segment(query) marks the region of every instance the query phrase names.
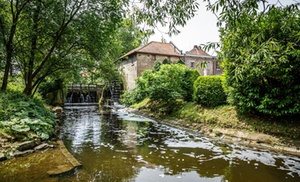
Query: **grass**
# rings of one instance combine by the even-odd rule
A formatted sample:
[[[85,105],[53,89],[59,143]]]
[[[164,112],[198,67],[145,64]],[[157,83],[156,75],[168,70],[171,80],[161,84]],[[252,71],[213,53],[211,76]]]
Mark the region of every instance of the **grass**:
[[[229,105],[225,105],[214,107],[203,107],[195,103],[191,102],[185,102],[180,100],[170,103],[159,101],[151,101],[150,99],[146,99],[139,103],[134,105],[133,107],[144,112],[153,113],[152,116],[158,119],[166,119],[175,120],[185,123],[190,124],[197,123],[205,126],[222,128],[233,129],[241,130],[249,132],[258,132],[267,134],[285,139],[289,139],[300,140],[300,118],[299,116],[279,118],[277,117],[273,117],[250,115],[245,115],[239,114],[234,106]]]

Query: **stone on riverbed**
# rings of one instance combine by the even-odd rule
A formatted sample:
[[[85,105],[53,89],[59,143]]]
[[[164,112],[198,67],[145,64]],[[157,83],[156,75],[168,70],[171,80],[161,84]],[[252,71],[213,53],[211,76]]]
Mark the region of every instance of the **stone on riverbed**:
[[[63,112],[63,108],[59,106],[57,106],[53,108],[52,109],[53,112],[59,114],[57,113],[62,113]]]
[[[61,175],[61,174],[69,172],[73,170],[75,168],[71,165],[60,165],[55,168],[55,169],[47,171],[47,174],[50,176],[54,176]]]
[[[7,159],[7,157],[2,153],[0,153],[0,161],[3,161]]]
[[[63,142],[62,141],[58,141],[57,143],[62,154],[65,156],[69,163],[67,164],[57,166],[56,168],[51,170],[47,171],[47,174],[50,176],[56,176],[58,175],[67,173],[73,171],[74,169],[82,166],[69,152],[66,148]]]
[[[34,152],[34,150],[19,151],[18,151],[18,150],[14,152],[13,155],[14,157],[18,157],[30,154]]]
[[[28,141],[21,143],[16,146],[16,149],[20,151],[23,151],[34,148],[36,144],[35,143],[34,141]]]
[[[41,144],[35,147],[34,150],[42,150],[50,147],[50,145],[46,143],[42,143],[44,144]]]

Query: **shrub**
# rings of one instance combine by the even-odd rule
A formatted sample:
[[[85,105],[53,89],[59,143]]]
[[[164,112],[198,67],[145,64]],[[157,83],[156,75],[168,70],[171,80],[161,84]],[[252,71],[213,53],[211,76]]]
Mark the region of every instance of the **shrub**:
[[[173,101],[177,99],[182,99],[186,101],[192,100],[193,88],[193,84],[194,82],[200,74],[197,70],[189,69],[185,65],[179,64],[167,64],[163,65],[155,64],[158,66],[154,68],[156,69],[147,70],[142,73],[142,76],[137,79],[137,86],[134,90],[124,93],[121,99],[121,102],[126,105],[131,105],[141,101],[147,97],[153,100],[159,100],[169,102]]]
[[[140,91],[144,91],[146,96],[154,100],[160,100],[169,101],[179,99],[190,100],[188,99],[192,98],[193,88],[192,86],[195,79],[201,74],[196,70],[192,70],[183,65],[179,64],[166,64],[161,66],[158,72],[154,73],[150,71],[143,72],[142,76],[137,79],[137,87]]]
[[[155,64],[152,69],[153,72],[158,72],[160,68],[160,66],[163,64],[161,62],[157,61],[156,60]]]
[[[139,92],[138,89],[134,89],[132,90],[126,91],[121,95],[120,102],[126,106],[130,106],[134,104],[142,101],[145,97],[146,96],[141,93],[143,92]]]
[[[225,29],[221,31],[222,50],[221,55],[225,72],[227,90],[231,99],[240,112],[245,113],[263,114],[273,116],[279,116],[296,115],[300,113],[300,73],[299,75],[300,63],[299,59],[300,51],[299,41],[300,39],[300,23],[294,23],[300,21],[300,14],[299,10],[288,8],[276,8],[274,7],[264,13],[260,14],[255,14],[241,13],[238,20],[233,20],[236,22],[244,22],[241,24],[237,24],[237,29]]]
[[[209,106],[217,106],[223,104],[227,103],[226,102],[227,97],[222,86],[222,77],[220,76],[199,76],[195,82],[194,83],[194,87],[193,100],[202,105]]]
[[[181,64],[185,65],[184,61],[180,59],[177,61],[177,64]]]
[[[0,128],[9,133],[18,135],[19,134],[24,135],[30,138],[33,133],[37,135],[43,139],[47,139],[55,134],[54,127],[56,124],[54,120],[54,114],[44,107],[43,103],[40,100],[31,98],[19,92],[9,91],[11,92],[0,92]]]
[[[162,63],[163,64],[170,64],[170,61],[168,59],[164,59]]]
[[[40,86],[39,87],[39,92],[47,104],[52,105],[56,105],[58,104],[54,102],[56,101],[58,92],[63,90],[64,89],[63,80],[60,79],[56,80],[49,80],[42,82]],[[61,102],[63,102],[62,100]]]
[[[193,88],[193,85],[196,80],[200,75],[200,73],[195,69],[187,69],[184,76],[182,84],[183,90],[185,90],[184,100],[187,101],[192,101],[193,97],[192,98],[194,90]]]

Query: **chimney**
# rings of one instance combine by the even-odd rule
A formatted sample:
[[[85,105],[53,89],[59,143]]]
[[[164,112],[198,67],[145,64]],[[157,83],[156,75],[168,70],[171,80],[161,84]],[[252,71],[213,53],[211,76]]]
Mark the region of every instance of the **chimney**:
[[[202,50],[201,46],[194,45],[194,49],[198,49]]]

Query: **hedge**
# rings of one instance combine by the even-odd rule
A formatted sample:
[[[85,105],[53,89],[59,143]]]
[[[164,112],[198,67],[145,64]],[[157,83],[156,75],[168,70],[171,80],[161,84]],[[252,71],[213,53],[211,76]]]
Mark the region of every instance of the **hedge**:
[[[194,87],[193,100],[198,103],[205,106],[209,106],[211,107],[221,105],[226,103],[227,97],[222,86],[222,77],[220,76],[199,76],[195,82],[194,83]]]

